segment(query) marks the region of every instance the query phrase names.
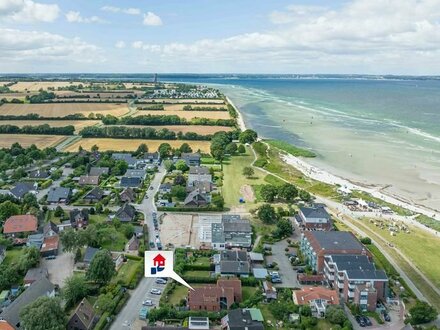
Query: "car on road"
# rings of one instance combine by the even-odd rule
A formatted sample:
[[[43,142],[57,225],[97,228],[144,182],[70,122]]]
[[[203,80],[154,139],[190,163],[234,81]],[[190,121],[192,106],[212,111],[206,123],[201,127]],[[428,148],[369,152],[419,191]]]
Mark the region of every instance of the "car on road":
[[[156,288],[152,288],[150,291],[150,293],[156,295],[160,295],[162,293],[161,290]]]
[[[167,280],[163,278],[157,278],[155,282],[157,284],[167,284]]]
[[[154,304],[152,300],[148,299],[146,301],[145,299],[142,303],[143,306],[154,306]]]
[[[154,190],[154,187],[153,186],[149,186],[151,187],[148,189],[153,190]]]

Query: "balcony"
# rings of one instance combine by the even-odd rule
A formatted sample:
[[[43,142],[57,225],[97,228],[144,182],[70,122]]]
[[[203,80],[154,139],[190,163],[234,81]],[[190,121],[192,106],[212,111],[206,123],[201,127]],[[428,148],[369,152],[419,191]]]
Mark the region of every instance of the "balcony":
[[[369,300],[363,299],[362,298],[359,302],[360,305],[367,305],[368,301]]]
[[[354,292],[348,291],[347,294],[349,298],[354,298]]]

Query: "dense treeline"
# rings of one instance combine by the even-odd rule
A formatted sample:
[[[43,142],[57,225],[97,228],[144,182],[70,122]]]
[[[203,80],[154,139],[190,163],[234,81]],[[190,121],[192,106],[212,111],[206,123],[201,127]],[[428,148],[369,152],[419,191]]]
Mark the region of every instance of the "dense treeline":
[[[52,127],[46,123],[42,125],[34,126],[27,125],[20,128],[20,127],[13,125],[0,125],[0,134],[34,134],[55,135],[73,135],[75,129],[73,125],[70,125],[62,127]]]
[[[86,127],[81,130],[79,134],[84,137],[113,138],[136,139],[152,139],[175,140],[179,139],[184,140],[210,140],[211,136],[209,135],[202,135],[192,132],[188,132],[184,134],[182,132],[176,133],[165,128],[159,130],[149,127],[142,128],[122,126],[110,126],[100,127],[92,126],[90,127]]]
[[[76,114],[72,114],[61,117],[43,117],[35,113],[30,113],[32,114],[20,115],[0,115],[0,120],[54,120],[82,120],[95,119],[100,119],[104,116],[100,114],[96,114],[94,118],[89,118],[80,113]]]
[[[56,98],[56,96],[53,92],[41,91],[40,90],[39,94],[30,96],[26,96],[26,99],[29,100],[30,103],[43,103],[47,102]]]
[[[0,100],[0,105],[9,103],[14,104],[23,104],[24,102],[24,100],[19,100],[21,99],[14,98],[10,100],[9,100],[5,98],[4,98]]]
[[[209,126],[235,126],[235,119],[216,119],[198,118],[194,118],[189,121],[184,118],[174,115],[145,115],[133,117],[126,117],[118,118],[111,115],[107,115],[101,120],[106,125],[150,125],[200,125]]]
[[[143,107],[137,107],[137,110],[164,110],[164,105],[162,104],[155,104],[151,105]]]
[[[183,110],[188,111],[227,111],[227,109],[222,107],[222,108],[213,107],[205,106],[198,106],[194,107],[191,105],[185,105],[183,108]]]
[[[19,143],[13,143],[10,148],[4,148],[0,149],[0,172],[6,177],[1,177],[3,181],[11,178],[5,174],[5,171],[9,169],[16,169],[16,173],[12,175],[17,174],[17,178],[13,179],[19,179],[19,178],[26,175],[26,173],[22,168],[19,172],[21,166],[26,166],[33,163],[35,161],[45,159],[53,159],[57,155],[56,148],[48,148],[40,150],[34,144],[27,148],[23,148]],[[19,174],[20,171],[23,175],[21,176]]]

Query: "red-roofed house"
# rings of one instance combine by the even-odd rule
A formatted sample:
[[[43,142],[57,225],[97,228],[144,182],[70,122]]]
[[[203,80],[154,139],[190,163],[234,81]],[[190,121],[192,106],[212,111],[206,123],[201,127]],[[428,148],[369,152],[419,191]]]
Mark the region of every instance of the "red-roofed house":
[[[8,218],[4,224],[3,233],[6,235],[12,235],[20,233],[27,233],[36,232],[38,225],[38,221],[36,217],[32,215],[16,215]]]
[[[58,254],[59,240],[59,236],[51,236],[45,238],[41,247],[40,252],[43,257],[51,256],[55,256]]]
[[[295,304],[300,305],[308,305],[311,307],[313,315],[317,317],[324,317],[326,308],[329,305],[339,305],[339,300],[338,293],[334,290],[328,289],[324,287],[303,287],[302,290],[297,290],[293,291],[293,300]]]

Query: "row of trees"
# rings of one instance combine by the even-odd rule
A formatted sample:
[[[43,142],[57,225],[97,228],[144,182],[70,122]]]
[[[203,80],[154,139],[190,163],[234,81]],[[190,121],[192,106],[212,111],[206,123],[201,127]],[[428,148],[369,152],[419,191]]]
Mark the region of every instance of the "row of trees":
[[[184,111],[227,111],[227,109],[222,107],[222,108],[217,107],[203,106],[198,106],[194,107],[191,105],[185,105],[183,108]]]
[[[56,148],[51,148],[39,149],[34,145],[24,148],[18,143],[13,143],[10,148],[6,148],[0,149],[0,172],[2,172],[1,177],[5,180],[9,179],[5,172],[6,170],[10,169],[14,169],[18,170],[20,167],[29,165],[39,160],[44,160],[53,159],[57,154]]]
[[[277,186],[268,184],[269,185],[263,185],[260,190],[260,196],[264,202],[272,202],[281,200],[287,202],[293,202],[295,198],[299,197],[302,201],[308,202],[313,198],[307,191],[298,189],[292,184],[285,183],[285,184]]]
[[[80,113],[67,115],[66,116],[58,117],[45,117],[38,115],[40,114],[33,113],[29,113],[31,114],[21,115],[0,115],[0,120],[49,120],[47,121],[56,120],[83,120],[92,119],[87,117]],[[96,114],[93,119],[100,119],[104,116],[101,114]]]
[[[102,118],[102,122],[106,125],[153,125],[151,126],[160,125],[193,125],[216,126],[227,126],[231,127],[235,126],[235,120],[231,119],[216,119],[198,118],[194,118],[188,121],[184,118],[174,115],[150,115],[144,115],[133,117],[125,117],[119,118],[111,115],[107,115]]]
[[[150,105],[141,107],[137,107],[137,110],[164,110],[164,105],[162,104],[152,104],[154,105]]]
[[[26,98],[31,103],[43,103],[47,102],[56,98],[56,97],[55,93],[51,92],[46,92],[48,91],[41,90],[38,95],[33,95],[31,96],[27,95]]]
[[[117,126],[103,126],[105,127],[90,126],[82,129],[79,134],[84,137],[118,138],[127,139],[151,139],[174,140],[178,139],[187,140],[211,140],[211,135],[201,135],[194,132],[190,132],[184,133],[180,132],[176,133],[166,128],[163,128],[158,130],[151,127],[145,127],[141,128],[139,127]]]
[[[20,127],[13,125],[0,125],[0,134],[36,134],[57,135],[73,135],[76,128],[72,125],[61,127],[52,127],[48,124],[44,124],[42,125],[34,126],[26,125],[20,128]]]

